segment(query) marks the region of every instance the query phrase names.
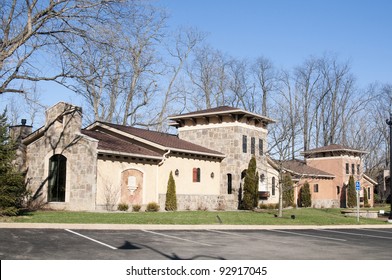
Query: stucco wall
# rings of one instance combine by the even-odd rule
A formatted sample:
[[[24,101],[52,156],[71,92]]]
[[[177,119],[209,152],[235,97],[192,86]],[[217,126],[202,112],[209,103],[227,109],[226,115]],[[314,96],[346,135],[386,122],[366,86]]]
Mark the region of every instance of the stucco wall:
[[[371,196],[369,200],[369,204],[373,205],[374,192],[372,184],[363,178],[363,165],[360,157],[356,156],[342,155],[342,156],[319,158],[310,158],[306,159],[307,165],[311,166],[329,173],[335,175],[329,188],[327,188],[331,191],[323,193],[325,196],[319,198],[326,200],[337,201],[337,205],[342,206],[340,205],[341,197],[341,191],[338,195],[337,188],[338,186],[342,192],[344,185],[348,185],[349,178],[352,174],[355,181],[360,181],[362,190],[365,188],[367,189],[370,188]],[[346,163],[350,164],[349,165],[349,171],[346,175]],[[354,174],[352,171],[352,164],[354,164]],[[359,172],[358,174],[357,167],[359,165]],[[361,197],[363,197],[363,190],[361,193]]]
[[[100,157],[98,161],[97,176],[97,195],[96,199],[97,209],[110,210],[115,209],[119,203],[133,204],[121,197],[127,195],[130,197],[137,195],[142,199],[139,201],[132,201],[136,204],[143,205],[152,202],[157,202],[158,198],[157,193],[158,169],[158,165],[145,162],[134,162],[123,159],[119,160],[114,157]],[[122,189],[122,173],[128,170],[137,170],[143,174],[143,180],[140,185],[137,181],[138,188],[133,192]]]

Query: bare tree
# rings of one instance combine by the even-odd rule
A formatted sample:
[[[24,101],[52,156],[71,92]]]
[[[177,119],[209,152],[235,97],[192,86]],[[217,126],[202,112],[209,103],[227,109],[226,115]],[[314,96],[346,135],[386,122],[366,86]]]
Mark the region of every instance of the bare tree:
[[[272,91],[276,90],[277,84],[277,72],[274,67],[272,62],[267,58],[263,57],[259,57],[255,62],[252,67],[252,72],[254,73],[255,79],[259,88],[261,92],[261,101],[262,105],[261,114],[268,117],[268,98]]]
[[[217,103],[221,104],[220,100],[224,99],[222,88],[223,88],[222,81],[227,77],[221,74],[225,72],[222,70],[225,64],[225,60],[223,54],[219,51],[214,49],[209,46],[204,46],[197,49],[193,60],[187,70],[188,75],[192,83],[195,87],[195,94],[193,104],[199,109],[210,108],[217,105]]]
[[[64,48],[64,43],[75,38],[83,38],[87,43],[91,39],[89,36],[93,27],[103,24],[106,20],[105,16],[108,10],[117,2],[122,2],[119,0],[96,1],[82,0],[75,1],[69,0],[46,1],[30,0],[0,0],[2,24],[0,26],[0,95],[7,92],[14,93],[26,93],[26,83],[47,80],[55,80],[68,75],[60,69],[49,74],[43,72],[41,68],[43,66],[37,64],[35,59],[40,56],[47,57],[51,51]]]
[[[176,103],[175,101],[181,96],[182,92],[176,89],[176,82],[188,59],[195,47],[202,42],[205,38],[205,34],[193,28],[189,28],[187,29],[181,28],[175,37],[174,47],[169,46],[168,51],[170,57],[174,59],[174,62],[169,62],[167,74],[169,76],[169,80],[161,98],[159,104],[161,105],[158,111],[157,119],[153,121],[157,124],[157,130],[162,131],[164,126],[164,121],[168,114],[168,110],[173,102]]]
[[[231,93],[231,104],[235,107],[241,107],[246,110],[254,112],[255,111],[256,101],[254,98],[255,97],[252,90],[254,89],[253,85],[249,79],[249,69],[248,62],[244,59],[231,59],[228,65],[228,89]]]
[[[149,105],[157,89],[157,81],[162,72],[163,66],[157,48],[164,36],[163,30],[166,20],[166,15],[164,11],[143,2],[126,2],[121,4],[121,9],[111,9],[110,24],[97,27],[90,36],[96,39],[87,46],[83,40],[68,43],[63,62],[68,72],[72,74],[73,79],[67,81],[67,86],[85,99],[93,114],[93,119],[133,125],[137,124],[144,125],[145,123],[143,110]]]
[[[319,90],[319,84],[321,76],[318,66],[319,64],[318,59],[314,58],[310,58],[305,61],[301,66],[295,68],[294,73],[295,85],[295,89],[299,97],[303,101],[299,104],[302,116],[300,120],[302,124],[303,142],[303,150],[305,151],[309,149],[311,136],[312,124],[314,123],[317,104],[316,96]]]

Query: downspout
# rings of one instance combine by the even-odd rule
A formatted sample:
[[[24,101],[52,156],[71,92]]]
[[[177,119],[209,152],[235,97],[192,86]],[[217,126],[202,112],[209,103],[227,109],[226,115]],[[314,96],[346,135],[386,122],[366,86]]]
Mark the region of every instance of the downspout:
[[[163,164],[166,160],[167,159],[167,155],[171,152],[170,148],[166,153],[164,153],[162,160],[158,163],[157,167],[156,182],[156,200],[159,204],[159,192],[158,188],[159,182],[159,167],[163,165]]]
[[[158,166],[160,166],[166,161],[167,157],[167,155],[171,152],[170,148],[163,156],[163,157],[162,161],[158,163]]]

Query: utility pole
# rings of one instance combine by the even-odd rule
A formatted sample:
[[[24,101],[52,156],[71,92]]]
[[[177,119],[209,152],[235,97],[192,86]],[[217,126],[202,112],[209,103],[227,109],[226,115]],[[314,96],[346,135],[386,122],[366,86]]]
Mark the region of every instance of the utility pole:
[[[390,111],[390,116],[389,120],[386,120],[387,125],[389,125],[390,132],[389,143],[390,158],[389,159],[389,170],[390,168],[389,175],[389,179],[390,195],[390,199],[391,207],[388,219],[389,224],[390,223],[392,223],[392,161],[391,163],[392,159],[392,114]]]

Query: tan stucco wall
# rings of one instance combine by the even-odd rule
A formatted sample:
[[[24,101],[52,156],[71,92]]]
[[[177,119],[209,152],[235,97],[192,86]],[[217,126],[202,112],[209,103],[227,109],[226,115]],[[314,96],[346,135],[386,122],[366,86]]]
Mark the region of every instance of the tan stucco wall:
[[[156,202],[162,204],[160,196],[166,195],[168,179],[171,170],[173,173],[173,177],[176,183],[176,192],[177,196],[186,195],[210,195],[219,196],[220,177],[216,174],[220,174],[220,166],[219,162],[213,161],[178,157],[169,155],[161,164],[156,163],[138,162],[127,161],[123,159],[120,161],[115,159],[115,157],[110,158],[106,156],[98,159],[97,183],[98,187],[97,192],[97,209],[106,209],[111,196],[114,201],[108,204],[113,204],[113,210],[121,201],[121,175],[123,171],[133,169],[137,170],[143,173],[142,198],[141,205],[145,205],[151,202]],[[192,172],[193,168],[201,168],[201,182],[192,182]],[[175,169],[179,169],[179,176],[175,175]],[[211,178],[211,173],[214,173],[214,178]]]
[[[363,178],[363,164],[361,158],[357,156],[342,155],[342,156],[319,158],[310,158],[306,159],[307,165],[311,166],[329,173],[335,175],[335,177],[329,187],[325,186],[329,191],[325,190],[317,196],[320,199],[335,199],[340,202],[340,194],[337,193],[337,187],[339,186],[341,192],[344,185],[348,185],[349,178],[352,174],[355,181],[361,181],[361,190],[364,188],[370,188],[371,195],[370,199],[368,199],[371,206],[375,203],[373,202],[374,194],[374,190],[373,186],[370,182]],[[349,165],[349,174],[346,174],[346,163],[350,164]],[[360,171],[358,175],[357,169],[357,165],[361,165],[359,169]],[[354,175],[352,172],[352,164],[354,164]],[[361,191],[361,198],[363,196],[363,191]]]
[[[98,159],[97,170],[97,195],[96,199],[97,209],[104,209],[111,204],[113,204],[113,210],[121,201],[121,176],[123,171],[131,169],[135,169],[143,173],[142,194],[142,198],[141,205],[146,204],[149,202],[157,202],[157,180],[158,168],[157,164],[153,164],[140,162],[136,163],[128,160],[122,159],[121,161],[114,158],[106,157]]]
[[[171,171],[173,172],[173,177],[176,183],[176,194],[189,194],[212,195],[220,195],[220,162],[216,161],[195,159],[182,158],[174,156],[169,156],[167,160],[159,167],[159,184],[158,189],[160,194],[166,194],[168,178]],[[193,182],[193,168],[200,168],[201,173],[200,182]],[[177,168],[180,174],[177,177],[174,173]],[[214,174],[212,179],[210,174]]]
[[[333,207],[335,208],[340,206],[340,199],[335,186],[332,179],[314,178],[301,178],[297,185],[296,191],[295,193],[296,197],[294,198],[298,199],[300,194],[300,190],[303,186],[306,181],[307,183],[308,181],[311,195],[312,207],[319,208],[329,208]],[[315,192],[315,187],[316,183],[318,186],[318,192]]]

